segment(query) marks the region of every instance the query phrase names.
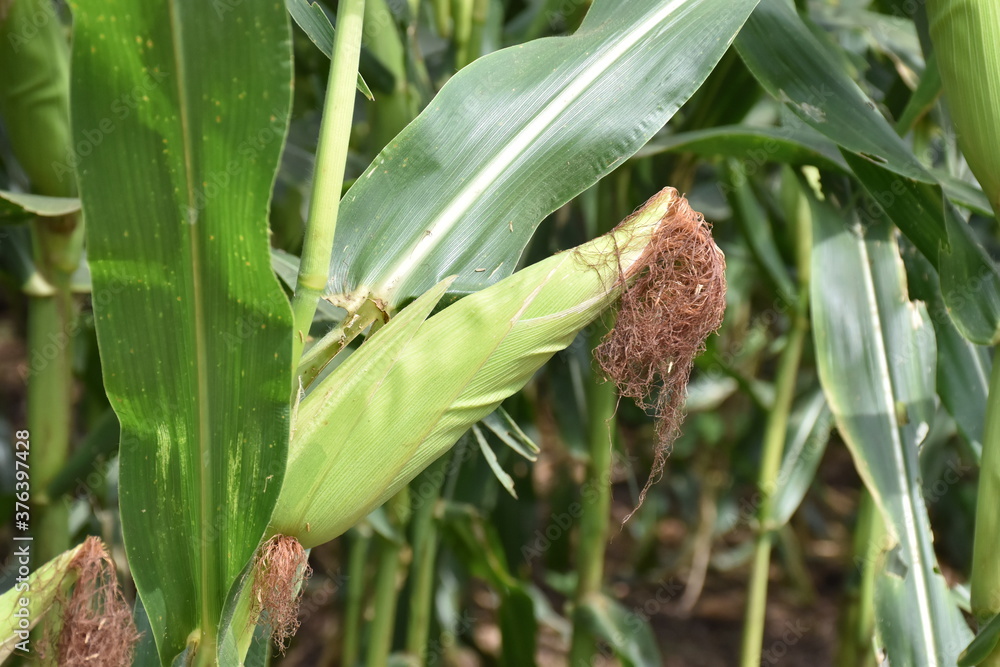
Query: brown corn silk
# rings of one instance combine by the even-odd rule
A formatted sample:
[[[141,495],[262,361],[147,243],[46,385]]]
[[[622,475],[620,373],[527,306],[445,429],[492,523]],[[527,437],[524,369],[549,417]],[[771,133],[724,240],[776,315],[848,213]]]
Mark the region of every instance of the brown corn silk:
[[[63,667],[78,667],[98,665],[105,667],[118,667],[132,664],[134,648],[139,636],[133,621],[131,611],[117,583],[114,564],[99,538],[91,536],[86,539],[70,565],[77,573],[77,579],[68,600],[63,602],[62,625],[57,646],[58,664]]]
[[[651,473],[639,497],[640,507],[652,484],[661,476],[666,460],[683,420],[683,406],[694,359],[705,348],[705,339],[721,325],[725,307],[725,258],[713,240],[710,226],[674,188],[666,188],[644,204],[636,215],[656,201],[668,195],[671,201],[659,227],[639,260],[618,277],[623,290],[615,325],[594,352],[600,366],[616,384],[620,393],[635,400],[642,409],[654,409],[658,419],[657,428],[658,441]]]
[[[294,636],[300,624],[298,617],[299,605],[305,582],[312,573],[305,550],[295,538],[285,535],[274,535],[259,549],[255,565],[255,574],[252,592],[253,596],[253,606],[252,621],[264,623],[270,628],[272,638],[279,649],[284,653],[287,640]]]

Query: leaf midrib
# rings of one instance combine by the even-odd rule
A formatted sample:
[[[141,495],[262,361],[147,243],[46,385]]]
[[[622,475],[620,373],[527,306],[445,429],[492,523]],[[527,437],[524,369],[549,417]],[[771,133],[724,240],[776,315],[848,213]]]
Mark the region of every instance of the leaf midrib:
[[[894,404],[883,406],[891,423],[892,453],[897,464],[896,469],[902,472],[905,476],[900,483],[905,539],[912,557],[920,560],[910,568],[914,576],[921,626],[929,630],[923,636],[927,658],[936,664],[939,653],[936,647],[936,637],[932,620],[929,615],[930,601],[927,596],[929,582],[925,579],[924,556],[916,535],[917,527],[916,509],[912,504],[912,494],[905,491],[910,488],[908,476],[910,472],[899,431],[899,426]],[[874,348],[878,369],[878,376],[881,382],[881,397],[895,397],[886,349],[887,342],[882,326],[882,319],[878,303],[867,245],[864,237],[858,237],[857,241],[862,261],[864,286],[872,319],[873,339],[877,342]]]
[[[199,549],[201,577],[197,584],[200,590],[201,630],[213,638],[215,625],[212,619],[218,616],[215,601],[215,569],[212,565],[208,546],[211,542],[209,531],[211,509],[214,505],[212,484],[213,470],[210,446],[210,417],[208,401],[207,346],[204,309],[201,292],[203,277],[201,262],[199,237],[196,229],[198,210],[195,204],[195,189],[193,169],[193,151],[190,108],[186,89],[187,83],[179,3],[169,1],[168,8],[171,26],[171,35],[182,140],[186,189],[185,218],[180,223],[190,225],[189,238],[191,261],[190,265],[192,293],[191,305],[194,327],[197,416],[197,441],[198,459],[193,468],[198,480]]]
[[[388,269],[386,278],[381,281],[381,285],[373,287],[372,292],[381,298],[388,298],[425,259],[447,238],[450,230],[498,177],[581,95],[587,91],[593,82],[605,72],[636,43],[656,28],[686,0],[673,0],[643,21],[640,28],[629,30],[623,39],[611,46],[592,66],[588,67],[535,115],[494,158],[481,167],[475,177],[451,199],[445,208],[432,222],[410,252],[395,266]],[[376,161],[369,169],[376,169]]]

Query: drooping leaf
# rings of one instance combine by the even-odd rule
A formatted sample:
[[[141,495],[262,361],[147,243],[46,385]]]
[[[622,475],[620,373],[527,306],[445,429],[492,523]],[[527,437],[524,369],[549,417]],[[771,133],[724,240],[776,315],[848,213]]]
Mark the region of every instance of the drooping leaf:
[[[395,308],[451,274],[458,275],[451,289],[458,293],[474,292],[509,275],[540,220],[602,177],[647,142],[708,75],[758,0],[595,1],[580,29],[573,36],[544,39],[490,54],[471,63],[450,80],[424,112],[391,142],[343,197],[327,293],[349,307],[369,295]]]
[[[888,540],[882,547],[876,586],[876,631],[891,664],[952,665],[971,635],[938,570],[926,506],[921,491],[918,451],[934,413],[935,338],[924,305],[909,302],[899,253],[889,224],[881,219],[847,228],[839,213],[826,204],[810,199],[814,233],[811,302],[819,377],[839,430],[850,450],[857,469],[886,523]]]
[[[965,225],[944,200],[940,183],[918,160],[877,109],[876,105],[844,71],[836,56],[812,33],[787,0],[762,0],[735,43],[746,64],[764,88],[781,101],[802,120],[840,146],[846,160],[865,189],[940,272],[945,301],[959,330],[973,341],[982,343],[995,342],[1000,336],[1000,273]],[[972,291],[976,280],[977,299],[962,297]]]
[[[188,649],[214,652],[224,600],[263,535],[282,481],[289,434],[289,393],[291,385],[291,315],[287,301],[270,268],[267,208],[290,108],[291,65],[288,16],[280,4],[251,0],[235,3],[192,3],[179,0],[154,0],[125,7],[112,0],[97,0],[74,6],[73,124],[76,135],[104,131],[78,168],[94,291],[95,318],[107,393],[121,423],[120,482],[122,525],[129,563],[164,665]]]

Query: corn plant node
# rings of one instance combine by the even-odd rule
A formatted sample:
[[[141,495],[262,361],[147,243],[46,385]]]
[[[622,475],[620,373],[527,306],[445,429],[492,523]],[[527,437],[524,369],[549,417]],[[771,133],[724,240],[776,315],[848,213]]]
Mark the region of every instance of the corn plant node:
[[[305,582],[313,572],[308,564],[308,555],[298,540],[286,535],[275,535],[264,544],[258,552],[254,569],[255,573],[253,587],[253,612],[250,619],[268,626],[275,644],[283,654],[288,640],[294,635],[300,624],[298,617],[299,605]]]
[[[712,238],[710,225],[674,188],[666,188],[648,201],[632,217],[638,215],[666,196],[671,198],[667,212],[640,258],[618,277],[622,292],[615,325],[594,352],[600,366],[616,384],[621,395],[633,398],[642,409],[656,409],[658,439],[651,473],[639,497],[639,507],[651,486],[662,473],[665,462],[682,422],[685,393],[694,359],[704,349],[705,339],[721,325],[725,308],[725,257]]]
[[[70,667],[97,665],[112,667],[131,665],[135,645],[139,638],[130,609],[117,583],[114,564],[100,539],[92,536],[86,539],[70,565],[78,574],[73,591],[63,608],[62,626],[57,647],[59,665]]]

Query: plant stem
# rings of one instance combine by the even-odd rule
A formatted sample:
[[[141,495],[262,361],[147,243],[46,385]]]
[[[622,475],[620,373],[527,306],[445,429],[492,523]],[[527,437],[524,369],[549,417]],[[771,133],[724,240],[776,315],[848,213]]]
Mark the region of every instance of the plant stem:
[[[404,549],[405,545],[402,528],[408,519],[409,505],[409,486],[404,488],[391,498],[386,505],[387,514],[393,526],[400,530],[395,539],[379,538],[380,554],[376,578],[375,605],[375,617],[371,625],[367,655],[365,665],[387,665],[392,646],[393,633],[398,599],[398,587]]]
[[[578,581],[576,590],[573,629],[569,665],[592,665],[596,647],[594,638],[583,629],[581,608],[592,598],[600,594],[604,573],[605,551],[608,538],[611,492],[612,447],[614,427],[614,414],[617,398],[615,385],[608,381],[600,382],[596,376],[588,386],[588,416],[587,427],[589,447],[589,457],[584,487],[592,498],[584,506],[580,521],[577,564]],[[590,343],[592,348],[597,346],[607,329],[595,323],[590,332]]]
[[[741,653],[741,667],[755,667],[759,665],[764,634],[770,557],[777,526],[771,525],[773,510],[773,495],[779,484],[778,478],[798,371],[808,326],[809,270],[811,246],[811,219],[800,194],[797,221],[797,259],[799,278],[797,301],[793,313],[792,328],[777,371],[775,398],[766,427],[758,486],[760,501],[758,507],[758,530],[749,585]]]
[[[302,356],[296,375],[302,383],[303,388],[307,388],[318,376],[331,360],[335,357],[357,337],[366,328],[378,319],[383,314],[372,301],[366,299],[353,315],[349,313],[340,324],[325,335]]]
[[[292,302],[296,333],[293,344],[293,363],[298,364],[315,313],[318,300],[326,287],[336,227],[353,116],[364,12],[365,0],[342,0],[339,4],[333,53],[320,132],[310,205],[296,287]]]
[[[19,0],[8,7],[6,17],[0,21],[0,70],[6,73],[0,92],[0,108],[14,154],[29,177],[34,194],[67,197],[76,195],[75,180],[66,165],[72,146],[69,117],[69,54],[63,25],[49,0]],[[70,278],[80,262],[83,231],[76,214],[55,218],[36,218],[32,227],[34,261],[39,274],[56,289],[52,296],[30,296],[28,319],[29,367],[27,376],[28,426],[33,444],[31,461],[33,487],[45,490],[61,471],[68,456],[72,427],[72,340],[76,330],[76,306],[70,288]],[[50,560],[69,548],[67,501],[50,501],[44,490],[33,497],[35,508],[31,529],[35,542],[33,554],[39,564]]]
[[[1000,450],[1000,345],[994,354],[983,437],[983,448],[977,497],[971,577],[971,610],[980,627],[1000,612],[1000,561],[996,554],[996,543],[1000,530]],[[999,645],[982,665],[1000,666],[1000,646]]]
[[[435,26],[440,37],[447,39],[451,37],[451,0],[433,0],[432,3]]]
[[[419,493],[420,502],[416,507],[412,523],[412,542],[414,554],[412,569],[412,587],[406,641],[406,649],[411,667],[423,667],[425,660],[426,647],[431,623],[431,612],[434,589],[434,576],[438,542],[438,533],[435,521],[435,511],[444,479],[449,456],[443,456],[430,465],[411,485],[411,494]]]
[[[341,662],[344,667],[353,667],[357,664],[360,653],[360,633],[366,577],[367,558],[372,538],[371,531],[367,526],[363,525],[351,530],[350,536],[347,588]]]

